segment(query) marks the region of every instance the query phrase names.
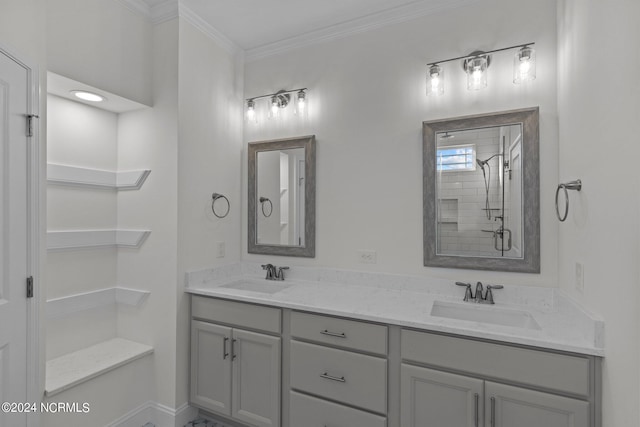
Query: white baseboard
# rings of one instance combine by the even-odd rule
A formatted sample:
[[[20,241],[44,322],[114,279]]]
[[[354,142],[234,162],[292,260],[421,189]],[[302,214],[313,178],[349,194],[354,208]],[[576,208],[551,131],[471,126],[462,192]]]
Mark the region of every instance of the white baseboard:
[[[197,418],[198,414],[197,408],[192,407],[185,403],[175,410],[169,407],[155,402],[148,402],[132,410],[106,426],[107,427],[142,427],[147,423],[151,423],[158,427],[184,427],[188,422]]]

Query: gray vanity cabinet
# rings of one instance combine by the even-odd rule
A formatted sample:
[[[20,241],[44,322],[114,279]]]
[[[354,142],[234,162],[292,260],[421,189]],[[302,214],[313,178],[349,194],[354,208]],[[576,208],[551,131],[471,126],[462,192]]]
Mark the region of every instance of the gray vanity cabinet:
[[[257,427],[280,427],[281,389],[281,337],[269,335],[279,333],[281,310],[273,308],[193,296],[192,303],[191,368],[191,403],[202,408]],[[266,333],[248,330],[235,325],[253,329],[262,330]]]
[[[457,426],[462,427],[575,427],[588,426],[589,412],[588,402],[547,393],[486,381],[480,379],[404,364],[401,369],[401,427]]]
[[[411,330],[402,330],[401,347],[401,427],[431,427],[450,426],[473,427],[596,427],[600,425],[595,406],[598,401],[597,378],[599,374],[599,362],[593,357],[535,349]]]
[[[405,364],[401,366],[401,427],[453,426],[460,427],[479,427],[482,418],[483,381],[478,379]]]
[[[575,399],[502,384],[487,382],[485,384],[485,427],[580,427],[589,425],[589,402]]]

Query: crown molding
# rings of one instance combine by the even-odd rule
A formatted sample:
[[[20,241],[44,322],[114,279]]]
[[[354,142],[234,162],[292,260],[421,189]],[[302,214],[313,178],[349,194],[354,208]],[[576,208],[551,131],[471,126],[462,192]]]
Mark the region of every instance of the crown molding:
[[[141,16],[146,19],[150,19],[151,14],[151,10],[147,3],[143,0],[115,0],[119,3],[131,11]]]
[[[244,55],[247,63],[263,58],[296,49],[320,43],[343,38],[391,25],[404,22],[443,11],[464,7],[482,0],[442,0],[435,5],[430,2],[420,0],[409,4],[348,21],[328,27],[247,50]]]
[[[115,0],[119,3],[131,11],[141,16],[154,25],[162,23],[178,17],[179,4],[178,0],[167,0],[159,4],[150,7],[144,0]]]
[[[179,11],[179,16],[209,37],[229,53],[233,55],[243,55],[244,53],[243,49],[225,35],[203,19],[195,12],[183,4],[180,4]]]
[[[151,22],[155,25],[163,23],[176,18],[179,16],[179,8],[180,8],[178,0],[168,0],[164,2],[154,6],[150,8],[150,16]]]

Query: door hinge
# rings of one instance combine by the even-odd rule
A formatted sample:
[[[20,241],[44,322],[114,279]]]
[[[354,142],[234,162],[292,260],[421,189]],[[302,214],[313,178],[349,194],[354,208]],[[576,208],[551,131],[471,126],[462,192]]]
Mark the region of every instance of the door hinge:
[[[39,118],[39,116],[38,115],[28,114],[26,115],[27,119],[27,137],[33,137],[33,119],[35,118]]]
[[[27,298],[32,298],[34,295],[34,289],[33,287],[34,283],[33,276],[29,276],[26,281],[27,289]]]

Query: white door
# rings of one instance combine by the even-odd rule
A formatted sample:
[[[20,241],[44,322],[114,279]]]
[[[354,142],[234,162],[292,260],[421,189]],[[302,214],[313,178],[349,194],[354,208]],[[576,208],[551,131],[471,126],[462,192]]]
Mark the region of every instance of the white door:
[[[281,379],[280,338],[233,328],[233,347],[232,414],[234,418],[254,426],[263,427],[280,427],[280,383]]]
[[[487,408],[485,412],[485,427],[584,427],[589,425],[589,402],[550,394],[496,383],[486,382],[485,387],[486,402]]]
[[[510,169],[509,176],[507,180],[509,187],[510,202],[509,210],[510,214],[504,227],[511,230],[512,247],[509,256],[514,257],[522,257],[523,253],[523,233],[522,211],[523,207],[522,202],[522,194],[523,190],[522,185],[522,140],[521,135],[519,132],[516,140],[511,143],[509,150],[509,163]]]
[[[191,345],[191,402],[206,409],[230,416],[231,412],[231,328],[193,320],[192,324]]]
[[[482,425],[483,393],[483,380],[433,370],[425,368],[402,364],[401,371],[401,427],[478,427]]]
[[[0,137],[2,144],[0,151],[0,195],[2,202],[0,213],[0,274],[1,278],[0,293],[0,402],[26,402],[27,396],[27,309],[26,286],[28,252],[27,237],[28,215],[27,206],[28,164],[27,149],[29,141],[26,135],[26,116],[28,112],[29,82],[29,75],[27,70],[0,51]],[[26,418],[24,414],[0,412],[0,426],[26,426]]]

